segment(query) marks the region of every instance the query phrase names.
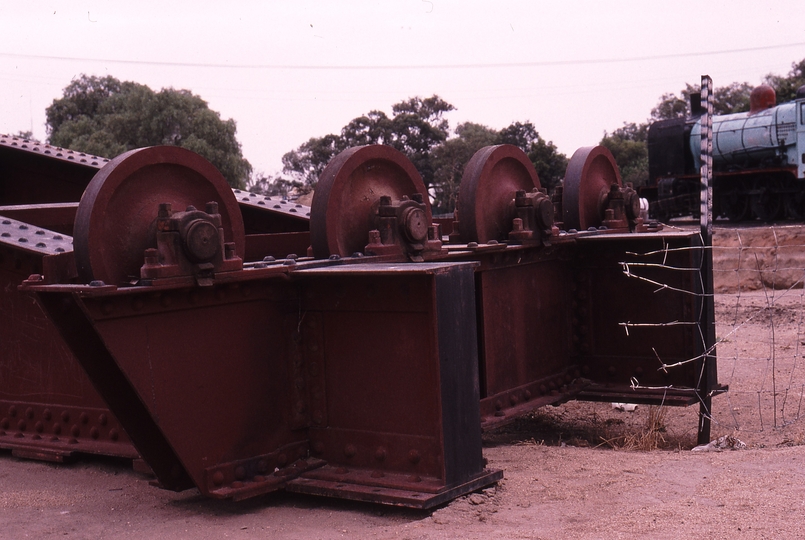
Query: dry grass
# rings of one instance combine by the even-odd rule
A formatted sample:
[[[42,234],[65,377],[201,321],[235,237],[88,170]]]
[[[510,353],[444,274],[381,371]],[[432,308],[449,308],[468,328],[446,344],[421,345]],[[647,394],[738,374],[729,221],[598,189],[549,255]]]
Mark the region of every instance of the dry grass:
[[[692,449],[696,444],[696,415],[688,413],[684,419],[679,418],[686,410],[664,406],[650,406],[642,405],[634,412],[625,412],[615,409],[608,403],[571,402],[558,407],[546,407],[517,419],[511,424],[484,433],[483,438],[485,446],[494,446],[502,444],[529,446],[568,446],[640,451]]]
[[[653,451],[665,445],[666,441],[665,435],[666,431],[666,426],[665,419],[667,408],[660,406],[649,406],[648,411],[648,416],[644,428],[637,432],[628,433],[624,435],[610,439],[605,439],[602,437],[603,444],[610,446],[614,449],[618,449],[638,451]]]

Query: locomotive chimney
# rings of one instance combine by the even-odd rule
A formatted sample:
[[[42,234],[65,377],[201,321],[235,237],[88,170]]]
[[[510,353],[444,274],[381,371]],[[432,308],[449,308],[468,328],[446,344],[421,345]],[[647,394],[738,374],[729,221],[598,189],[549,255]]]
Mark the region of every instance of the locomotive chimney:
[[[750,95],[750,109],[749,114],[752,115],[772,107],[776,106],[776,94],[774,90],[770,85],[763,84],[753,89]]]
[[[690,100],[691,116],[696,117],[702,115],[704,111],[701,105],[701,92],[690,93]]]

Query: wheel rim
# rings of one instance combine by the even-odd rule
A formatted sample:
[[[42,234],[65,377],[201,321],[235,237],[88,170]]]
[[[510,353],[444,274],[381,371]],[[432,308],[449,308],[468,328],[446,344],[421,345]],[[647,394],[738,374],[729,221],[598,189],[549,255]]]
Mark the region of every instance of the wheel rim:
[[[518,190],[530,191],[540,187],[539,179],[532,163],[521,149],[512,145],[486,146],[475,153],[465,168],[460,185],[458,206],[461,237],[463,242],[472,242],[487,243],[491,240],[504,241],[512,227],[513,212],[512,203]]]
[[[139,270],[144,261],[144,249],[156,247],[155,224],[160,203],[170,203],[173,211],[183,211],[190,205],[203,210],[207,202],[218,202],[226,242],[234,242],[237,256],[243,258],[245,250],[245,238],[243,222],[236,199],[221,173],[207,160],[191,151],[178,147],[159,146],[133,150],[119,156],[108,163],[94,176],[83,195],[77,211],[74,230],[74,248],[77,268],[80,279],[87,283],[96,280],[117,285],[139,278]]]
[[[782,215],[783,209],[783,199],[776,191],[777,184],[774,180],[761,179],[756,182],[755,186],[755,190],[761,192],[752,196],[750,202],[752,210],[760,221],[773,221],[777,219]]]
[[[805,220],[805,186],[793,179],[786,183],[791,192],[785,197],[785,207],[787,218],[794,220]]]
[[[429,224],[433,220],[426,189],[420,175],[409,159],[402,153],[388,146],[372,145],[350,148],[340,153],[328,163],[318,182],[311,206],[310,228],[312,252],[316,258],[326,258],[332,255],[349,256],[356,252],[362,252],[368,241],[368,233],[375,227],[374,218],[381,196],[390,196],[394,201],[420,192],[426,204],[426,217]]]
[[[737,222],[742,221],[748,218],[750,212],[749,197],[745,194],[741,182],[736,185],[720,193],[720,211],[722,215],[732,222]]]
[[[564,180],[563,197],[563,219],[565,228],[581,230],[600,226],[604,217],[601,203],[612,184],[622,185],[620,174],[614,158],[608,149],[602,146],[579,148],[570,159]]]

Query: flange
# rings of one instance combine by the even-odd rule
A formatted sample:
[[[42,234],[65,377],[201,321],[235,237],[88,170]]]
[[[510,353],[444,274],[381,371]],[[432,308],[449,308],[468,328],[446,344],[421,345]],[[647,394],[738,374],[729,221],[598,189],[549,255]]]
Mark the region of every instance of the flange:
[[[388,146],[372,145],[350,148],[340,153],[328,163],[319,179],[311,205],[310,228],[311,244],[315,258],[326,258],[332,255],[349,256],[356,252],[361,252],[367,244],[369,231],[375,228],[375,216],[382,196],[390,196],[392,201],[399,201],[404,196],[410,197],[416,193],[421,194],[426,207],[425,223],[430,224],[432,217],[426,189],[420,175],[409,159],[402,153]]]
[[[235,242],[235,254],[243,259],[245,252],[245,236],[243,222],[235,196],[220,172],[206,159],[187,149],[170,146],[157,146],[129,151],[113,159],[95,175],[83,194],[77,211],[74,230],[74,249],[79,278],[86,283],[97,280],[114,285],[123,284],[139,277],[144,260],[144,249],[156,247],[155,225],[160,203],[169,203],[174,211],[184,211],[189,205],[203,210],[208,202],[217,202],[224,232],[224,242]]]
[[[622,185],[620,172],[611,153],[606,147],[600,146],[578,148],[569,161],[563,184],[563,221],[566,229],[586,230],[590,227],[599,227],[604,219],[604,205],[612,184]]]
[[[504,241],[512,227],[512,221],[515,216],[513,201],[518,190],[529,192],[540,185],[537,173],[527,155],[518,147],[511,145],[486,146],[476,152],[465,167],[460,186],[458,205],[458,216],[462,242],[472,242],[487,243],[491,240]]]

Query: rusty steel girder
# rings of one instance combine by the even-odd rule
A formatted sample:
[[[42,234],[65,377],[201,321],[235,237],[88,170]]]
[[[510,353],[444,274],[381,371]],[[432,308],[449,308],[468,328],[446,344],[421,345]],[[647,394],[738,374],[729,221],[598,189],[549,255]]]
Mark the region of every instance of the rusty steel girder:
[[[56,461],[61,461],[79,452],[136,458],[138,454],[119,422],[94,389],[77,361],[41,308],[27,296],[18,292],[17,287],[30,273],[47,274],[55,282],[69,282],[75,278],[75,267],[73,263],[55,265],[55,261],[71,259],[73,226],[79,198],[92,177],[109,160],[9,136],[0,136],[0,286],[0,434],[0,448],[10,449],[15,456]]]
[[[104,158],[12,136],[0,134],[0,215],[72,236],[72,230],[79,201],[90,181],[110,159]],[[286,246],[292,250],[277,252],[277,257],[296,252],[304,254],[309,244],[309,207],[274,197],[265,196],[233,188],[243,219],[245,232],[249,237],[246,252],[253,241],[257,248],[252,248],[264,257],[267,244]]]
[[[208,497],[241,499],[280,489],[427,508],[499,480],[500,471],[485,471],[481,452],[474,336],[466,334],[474,319],[472,268],[470,264],[430,264],[425,267],[357,265],[292,270],[284,264],[218,274],[214,286],[198,289],[192,278],[159,294],[160,284],[124,291],[110,285],[90,289],[50,285],[43,299],[50,316],[65,330],[65,336],[92,379],[105,381],[102,393],[165,488],[180,489],[194,485]],[[384,291],[384,310],[378,312],[371,292]],[[391,351],[378,349],[391,340],[407,344]],[[191,305],[202,318],[185,315]]]
[[[12,449],[15,456],[60,461],[78,452],[137,458],[137,454],[120,424],[92,387],[89,380],[51,322],[37,305],[26,295],[17,292],[17,286],[31,273],[48,275],[56,281],[69,280],[75,277],[74,264],[54,265],[72,253],[72,237],[0,216],[0,326],[2,333],[0,368],[0,448]]]
[[[90,181],[109,160],[10,136],[0,135],[0,307],[0,448],[9,449],[17,456],[60,462],[80,452],[135,458],[138,454],[118,420],[100,397],[58,332],[39,306],[17,290],[18,285],[31,274],[46,274],[53,282],[68,283],[78,280],[73,257],[73,230],[79,200]],[[309,243],[307,229],[309,208],[238,190],[232,190],[239,197],[238,208],[253,229],[248,236],[259,246],[271,241],[275,251],[260,250],[259,258],[275,254],[283,256],[298,251],[303,253]]]
[[[194,485],[208,496],[241,499],[281,488],[426,508],[499,480],[501,472],[484,470],[479,429],[476,350],[474,333],[473,263],[460,263],[378,267],[288,260],[281,264],[254,263],[244,267],[236,245],[243,240],[237,212],[224,219],[196,209],[178,217],[167,207],[196,202],[193,193],[204,194],[207,210],[232,206],[230,192],[219,188],[223,180],[195,157],[172,148],[136,151],[116,158],[92,181],[78,211],[81,234],[117,235],[117,211],[110,214],[108,201],[122,194],[148,162],[175,163],[158,169],[162,198],[143,219],[152,194],[138,193],[129,201],[112,205],[131,209],[125,249],[109,252],[102,240],[76,242],[76,261],[86,261],[85,285],[42,285],[42,276],[29,278],[26,288],[39,291],[49,314],[165,488],[178,489]],[[199,226],[207,239],[208,223],[217,224],[217,239],[199,251],[200,239],[178,226],[159,225],[174,218],[190,231]],[[139,282],[131,287],[133,252],[137,245],[144,251]],[[188,193],[173,188],[189,178],[200,184]],[[406,343],[392,352],[377,349],[388,341]],[[192,268],[211,265],[203,281]],[[379,310],[376,296],[382,291],[383,305]],[[155,234],[158,248],[148,247]],[[177,235],[162,241],[162,234]]]
[[[199,159],[175,150],[148,149],[115,158],[94,178],[80,207],[75,259],[81,262],[83,284],[57,283],[47,272],[29,277],[22,288],[35,294],[164,487],[177,490],[192,486],[211,497],[241,499],[280,489],[426,509],[499,480],[501,472],[484,468],[479,427],[492,428],[545,405],[578,398],[688,406],[725,389],[716,382],[715,365],[701,360],[713,352],[696,317],[713,297],[702,290],[699,235],[665,230],[634,215],[631,188],[622,186],[611,156],[602,148],[581,149],[571,160],[563,196],[549,199],[527,159],[513,146],[481,149],[466,168],[457,218],[449,241],[433,222],[421,178],[404,156],[386,147],[352,148],[334,159],[324,172],[310,212],[312,256],[244,262],[241,214],[227,210],[233,203],[220,178]],[[159,182],[151,180],[152,191],[127,193],[126,188],[150,161],[158,162]],[[72,261],[64,256],[51,264],[53,276]],[[112,245],[112,238],[125,233],[125,250]],[[115,199],[120,210],[110,214],[104,201]],[[132,216],[123,224],[113,223],[118,213]]]
[[[714,364],[705,366],[700,356],[715,345],[704,342],[697,317],[712,298],[701,287],[702,242],[697,233],[665,232],[659,223],[645,223],[638,216],[639,201],[630,186],[623,186],[612,155],[603,147],[580,148],[571,159],[559,197],[552,201],[544,194],[532,165],[522,151],[508,144],[483,148],[472,157],[464,172],[450,244],[434,246],[430,239],[442,237],[439,232],[429,232],[429,248],[422,252],[426,260],[472,260],[480,263],[475,275],[478,308],[479,362],[482,426],[490,429],[544,405],[575,399],[674,405],[690,405],[703,402],[705,397],[726,390],[717,383]],[[349,220],[351,199],[342,197],[346,187],[333,192],[327,185],[343,178],[360,177],[361,162],[377,171],[379,160],[388,159],[389,149],[366,147],[351,150],[352,162],[344,175],[342,161],[335,159],[322,176],[319,191],[331,201],[325,206],[342,220],[363,225],[353,230],[353,247],[361,235],[369,239],[365,253],[387,261],[392,247],[373,243],[373,227],[380,227],[380,214]],[[314,212],[326,204],[314,200],[311,231],[327,230],[328,214]],[[361,191],[361,211],[377,209],[380,203]],[[405,181],[394,175],[392,185],[422,184],[415,170]],[[623,272],[629,262],[642,269],[639,276]],[[660,358],[664,364],[684,363],[675,370],[660,370]],[[397,250],[399,258],[412,260],[410,248]],[[327,252],[313,245],[316,257],[327,257]],[[699,432],[699,440],[709,440],[709,433]],[[346,257],[350,249],[341,249],[335,254]],[[628,321],[642,321],[632,330]],[[400,245],[406,242],[406,234],[400,234]],[[396,225],[403,230],[408,226],[401,221]]]

